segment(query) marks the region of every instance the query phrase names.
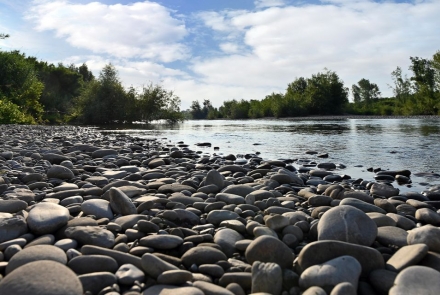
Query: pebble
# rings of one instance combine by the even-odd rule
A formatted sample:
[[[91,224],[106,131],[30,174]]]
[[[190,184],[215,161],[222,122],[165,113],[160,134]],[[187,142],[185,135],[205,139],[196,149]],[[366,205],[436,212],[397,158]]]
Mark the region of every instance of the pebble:
[[[384,178],[411,183],[411,173],[405,170],[380,172],[365,180],[357,180],[338,173],[342,166],[321,160],[322,151],[308,159],[263,160],[255,155],[211,154],[206,151],[196,151],[182,142],[173,145],[172,140],[137,138],[122,134],[108,135],[87,127],[0,125],[0,273],[3,277],[0,282],[0,294],[28,294],[26,290],[1,288],[22,287],[29,289],[29,294],[175,294],[302,294],[385,294],[394,290],[417,290],[412,293],[429,294],[429,287],[436,285],[440,262],[440,216],[437,211],[440,188],[433,187],[424,192],[401,192],[396,188],[377,179]],[[319,272],[337,264],[326,278]],[[429,272],[412,269],[428,265]],[[342,275],[344,282],[335,280]]]
[[[440,272],[428,267],[422,266],[411,266],[401,271],[397,276],[394,282],[394,286],[390,289],[389,293],[390,295],[411,294],[420,294],[433,295],[437,294],[440,289]]]
[[[329,210],[324,213],[318,224],[318,240],[335,240],[369,246],[375,241],[377,234],[377,227],[374,221],[369,218],[364,212],[352,206],[346,205],[340,205]]]
[[[48,260],[42,261],[34,261],[20,267],[0,281],[0,294],[9,294],[32,295],[37,294],[56,295],[61,293],[67,295],[83,295],[83,288],[80,280],[72,270],[60,263]]]

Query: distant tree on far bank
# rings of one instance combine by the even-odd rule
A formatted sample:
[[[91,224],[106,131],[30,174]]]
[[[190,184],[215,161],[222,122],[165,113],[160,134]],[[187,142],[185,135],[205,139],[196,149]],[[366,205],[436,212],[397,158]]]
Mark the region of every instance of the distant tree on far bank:
[[[11,36],[7,35],[9,34],[0,33],[0,39],[5,39]]]

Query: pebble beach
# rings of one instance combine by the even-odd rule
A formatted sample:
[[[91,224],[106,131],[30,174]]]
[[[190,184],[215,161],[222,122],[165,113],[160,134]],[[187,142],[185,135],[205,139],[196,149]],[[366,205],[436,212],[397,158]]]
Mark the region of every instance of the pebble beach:
[[[109,136],[91,128],[75,126],[38,126],[0,125],[0,294],[129,295],[215,295],[270,294],[275,295],[440,294],[440,186],[433,185],[426,190],[401,193],[393,183],[411,183],[411,170],[380,170],[370,179],[357,179],[341,173],[337,164],[328,161],[320,151],[304,151],[304,159],[267,160],[244,151],[226,155],[220,154],[222,147],[210,147],[210,143],[189,146],[183,142],[173,143],[124,135]],[[309,160],[309,154],[316,154],[316,160]]]

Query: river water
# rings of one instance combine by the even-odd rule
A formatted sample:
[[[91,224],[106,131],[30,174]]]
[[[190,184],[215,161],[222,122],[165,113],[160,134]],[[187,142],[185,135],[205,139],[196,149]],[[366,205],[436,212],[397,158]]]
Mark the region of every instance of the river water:
[[[420,176],[419,173],[433,173],[440,174],[440,118],[400,118],[398,119],[366,119],[300,120],[191,120],[175,125],[156,124],[111,128],[103,131],[111,134],[122,133],[143,138],[158,138],[171,144],[182,142],[189,145],[191,149],[213,154],[236,154],[258,153],[262,159],[307,159],[319,162],[331,162],[345,165],[347,168],[334,171],[340,174],[347,174],[354,178],[362,178],[366,180],[373,180],[374,173],[368,172],[366,168],[380,168],[384,170],[396,170],[409,169],[413,174],[411,188],[392,183],[402,191],[422,191],[433,185],[440,184],[440,178],[430,174]],[[328,153],[329,157],[325,159],[304,153],[311,150],[321,153]],[[208,141],[213,146],[202,148],[194,144]],[[214,151],[214,147],[218,146],[219,150]]]

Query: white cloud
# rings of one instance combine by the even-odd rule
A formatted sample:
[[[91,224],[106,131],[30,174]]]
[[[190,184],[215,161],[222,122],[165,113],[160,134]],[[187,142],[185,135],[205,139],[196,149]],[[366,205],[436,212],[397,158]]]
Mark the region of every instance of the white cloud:
[[[180,43],[187,34],[187,30],[183,21],[177,19],[172,16],[171,11],[157,3],[147,1],[134,3],[126,5],[120,4],[108,5],[97,2],[93,2],[86,4],[75,4],[62,0],[48,2],[34,2],[34,6],[27,12],[27,18],[35,22],[37,31],[55,31],[57,37],[64,38],[71,46],[90,50],[95,53],[106,53],[115,57],[125,57],[130,58],[137,57],[166,62],[170,62],[188,57],[188,48]]]
[[[250,88],[263,86],[277,88],[284,91],[288,83],[301,76],[308,77],[326,67],[337,72],[348,88],[364,77],[379,85],[384,95],[392,95],[387,85],[392,82],[390,72],[400,65],[404,70],[408,68],[410,56],[419,56],[429,58],[439,49],[440,39],[438,32],[440,25],[440,1],[417,1],[413,3],[380,2],[364,1],[334,1],[323,5],[313,5],[278,7],[273,7],[258,11],[247,11],[224,19],[224,24],[218,23],[216,27],[227,26],[243,33],[242,45],[250,49],[239,56],[237,53],[225,56],[201,59],[193,64],[192,68],[201,78],[203,82],[237,86],[242,85]]]

